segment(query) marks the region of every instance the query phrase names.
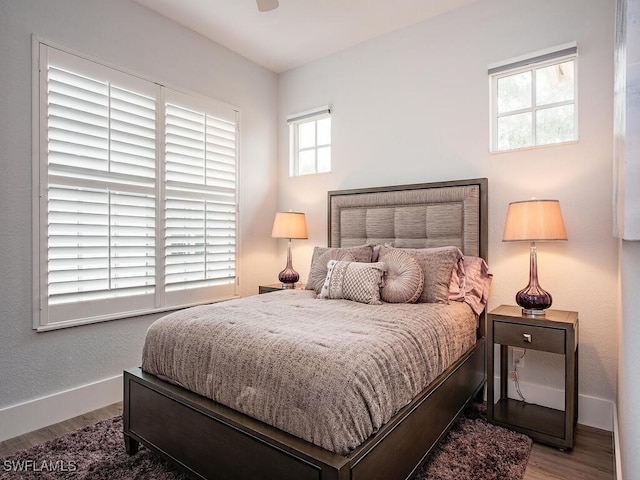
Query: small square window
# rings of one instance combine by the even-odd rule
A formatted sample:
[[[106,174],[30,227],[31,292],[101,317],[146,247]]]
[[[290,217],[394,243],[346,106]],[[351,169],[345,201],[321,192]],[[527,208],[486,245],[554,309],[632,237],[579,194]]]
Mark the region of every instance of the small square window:
[[[324,108],[291,116],[288,119],[290,130],[290,176],[295,176],[331,172],[331,119],[329,106]]]
[[[492,124],[491,129],[491,151],[495,152],[577,141],[578,135],[576,100],[577,96],[577,48],[573,47],[531,58],[489,70],[491,81]]]

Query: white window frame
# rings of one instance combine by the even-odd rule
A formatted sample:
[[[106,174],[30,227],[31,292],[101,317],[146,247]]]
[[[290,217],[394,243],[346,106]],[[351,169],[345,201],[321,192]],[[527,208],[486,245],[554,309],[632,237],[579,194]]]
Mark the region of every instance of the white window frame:
[[[490,66],[488,71],[490,83],[490,153],[499,153],[576,143],[579,137],[578,118],[578,59],[577,44],[573,42],[501,63]],[[572,100],[552,103],[536,106],[536,71],[551,66],[564,63],[569,61],[574,61],[574,95]],[[536,112],[565,105],[574,105],[574,127],[573,138],[566,141],[554,143],[538,143],[537,135]],[[498,79],[522,73],[530,70],[532,75],[531,100],[531,106],[526,108],[507,112],[499,113],[497,97],[498,93]],[[498,119],[501,118],[530,112],[532,116],[532,144],[524,147],[504,149],[498,149]]]
[[[329,143],[319,144],[317,140],[318,139],[317,130],[317,122],[331,116],[331,106],[325,106],[292,115],[287,117],[287,122],[289,126],[290,150],[290,176],[298,176],[321,173],[329,173],[331,170],[318,172],[318,151],[320,148],[331,147],[332,142],[332,138],[329,139]],[[316,140],[313,146],[304,148],[300,148],[299,143],[298,126],[308,123],[314,123],[314,127],[316,131],[315,136]],[[310,151],[314,153],[314,172],[300,173],[299,163],[300,153]]]
[[[237,297],[239,261],[239,221],[238,217],[239,179],[238,173],[240,112],[236,107],[208,98],[179,92],[119,69],[41,41],[33,37],[33,141],[33,270],[33,328],[39,332],[172,310]],[[89,76],[88,70],[98,78],[108,78],[118,86],[149,93],[155,97],[155,177],[149,184],[132,186],[134,193],[144,193],[155,197],[155,290],[150,294],[105,298],[101,300],[73,302],[60,305],[48,305],[48,194],[50,177],[48,167],[48,59],[50,55],[58,59],[59,67]],[[234,250],[231,254],[233,267],[232,275],[221,285],[210,285],[168,292],[165,287],[165,256],[167,252],[165,216],[165,190],[182,191],[194,198],[215,202],[224,196],[224,201],[233,205]],[[232,125],[235,161],[233,179],[229,181],[236,186],[219,195],[208,193],[206,188],[167,183],[165,167],[165,105],[170,101],[179,101],[181,107],[196,109],[214,118],[225,118]],[[108,190],[112,187],[108,181],[92,180],[84,181],[68,177],[71,185],[92,186]]]

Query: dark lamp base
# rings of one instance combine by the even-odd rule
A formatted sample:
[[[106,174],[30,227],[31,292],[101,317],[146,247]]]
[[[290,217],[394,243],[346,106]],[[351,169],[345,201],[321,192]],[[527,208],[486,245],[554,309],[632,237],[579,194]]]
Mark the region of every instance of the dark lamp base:
[[[282,285],[282,289],[291,289],[295,288],[295,283],[299,281],[300,275],[292,268],[291,249],[291,240],[289,240],[287,251],[287,263],[284,269],[279,273],[278,278]]]
[[[523,289],[518,292],[515,297],[517,305],[521,307],[524,315],[531,316],[545,316],[544,310],[550,308],[552,304],[552,298],[550,294],[543,289],[538,283],[537,266],[537,257],[535,244],[532,240],[530,250],[530,265],[529,284]]]
[[[516,294],[516,302],[522,309],[523,314],[530,316],[545,316],[545,310],[551,306],[552,302],[552,298],[550,294],[542,289],[539,285],[528,285],[527,287]]]
[[[278,278],[282,285],[283,289],[295,288],[295,283],[299,281],[299,274],[292,268],[290,264],[286,268],[279,273]]]

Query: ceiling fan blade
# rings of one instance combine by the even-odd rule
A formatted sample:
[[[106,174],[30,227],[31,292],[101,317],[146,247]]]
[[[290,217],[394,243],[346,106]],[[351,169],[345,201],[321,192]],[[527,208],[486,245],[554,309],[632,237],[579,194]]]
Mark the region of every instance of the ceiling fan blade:
[[[256,0],[257,5],[260,12],[265,12],[270,11],[276,9],[279,5],[279,4],[278,0]]]

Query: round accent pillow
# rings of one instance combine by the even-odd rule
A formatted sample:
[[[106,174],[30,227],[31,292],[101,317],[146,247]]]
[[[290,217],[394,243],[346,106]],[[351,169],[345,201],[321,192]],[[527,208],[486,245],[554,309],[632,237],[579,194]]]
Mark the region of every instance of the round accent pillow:
[[[378,260],[387,264],[387,275],[385,279],[385,283],[381,291],[381,297],[384,302],[391,303],[414,303],[420,298],[424,284],[424,275],[421,267],[414,257],[409,254],[398,249],[385,249]]]

